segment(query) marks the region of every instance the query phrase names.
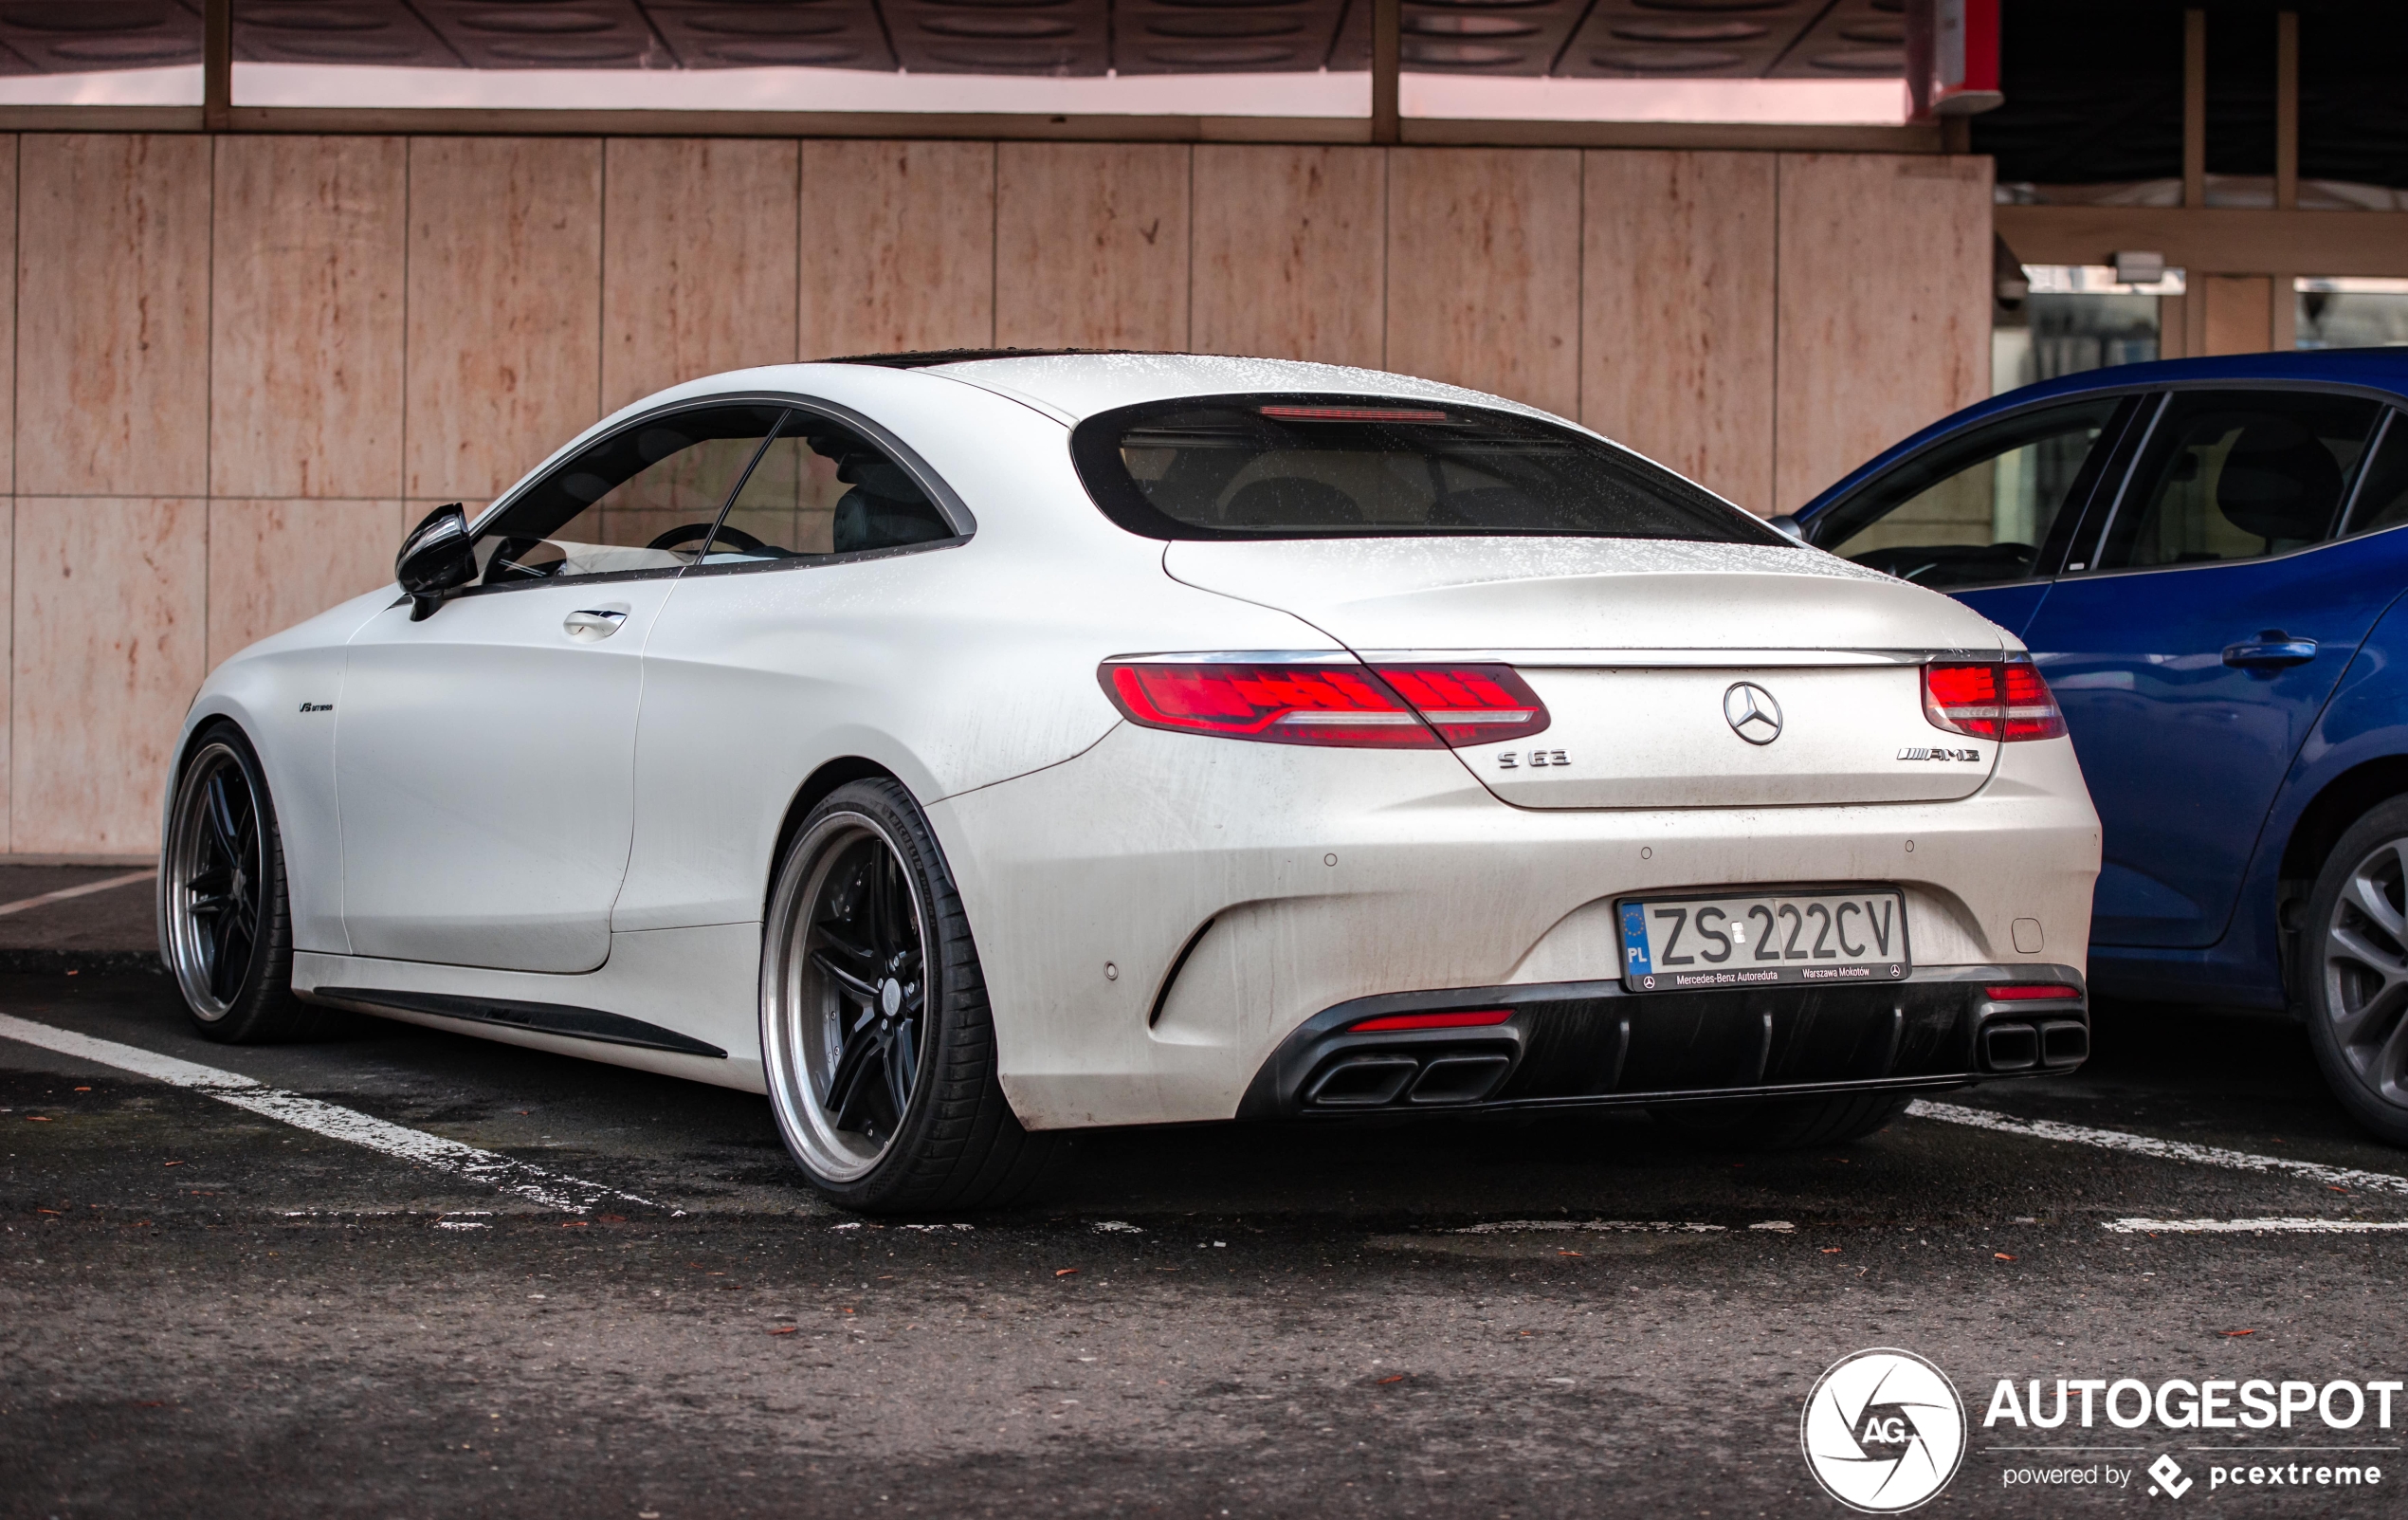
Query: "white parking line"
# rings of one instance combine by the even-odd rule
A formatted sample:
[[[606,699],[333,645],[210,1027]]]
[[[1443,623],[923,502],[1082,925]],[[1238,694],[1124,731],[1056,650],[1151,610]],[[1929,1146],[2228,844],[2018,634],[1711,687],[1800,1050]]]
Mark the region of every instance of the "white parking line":
[[[0,1014],[0,1036],[111,1067],[209,1096],[237,1108],[315,1133],[459,1177],[564,1213],[585,1213],[607,1198],[653,1209],[663,1206],[611,1187],[544,1170],[498,1154],[258,1082],[250,1077]]]
[[[2207,1218],[2175,1219],[2124,1218],[2104,1224],[2107,1232],[2122,1234],[2235,1234],[2239,1233],[2333,1234],[2390,1233],[2408,1232],[2408,1220],[2371,1220],[2318,1218],[2302,1217],[2221,1219]]]
[[[2027,1120],[1959,1105],[1915,1100],[1906,1107],[1908,1115],[2034,1138],[2091,1145],[2152,1157],[2249,1171],[2283,1173],[2347,1190],[2408,1194],[2408,1177],[2263,1155],[2044,1120]]]
[[[50,903],[80,897],[155,878],[156,874],[155,869],[144,870],[0,905],[0,916],[11,915]]]

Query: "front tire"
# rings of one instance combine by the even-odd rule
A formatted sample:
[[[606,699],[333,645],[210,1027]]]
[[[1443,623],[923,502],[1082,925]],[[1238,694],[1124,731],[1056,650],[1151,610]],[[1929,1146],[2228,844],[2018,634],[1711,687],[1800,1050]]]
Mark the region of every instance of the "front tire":
[[[1056,1138],[1026,1131],[1017,1122],[999,1086],[992,1017],[970,926],[934,835],[907,791],[890,779],[847,783],[811,812],[779,862],[764,930],[759,999],[764,1073],[780,1136],[813,1186],[844,1208],[877,1213],[971,1208],[1007,1203],[1038,1179]]]
[[[202,732],[179,777],[160,864],[161,948],[197,1031],[210,1039],[229,1043],[254,1043],[303,1037],[319,1033],[326,1016],[300,1002],[291,993],[292,936],[281,836],[265,778],[250,743],[234,724],[219,722]]]
[[[2308,900],[2308,928],[2298,956],[2311,1045],[2329,1088],[2355,1121],[2394,1145],[2408,1145],[2408,798],[2395,798],[2371,809],[2344,833],[2329,852]]]

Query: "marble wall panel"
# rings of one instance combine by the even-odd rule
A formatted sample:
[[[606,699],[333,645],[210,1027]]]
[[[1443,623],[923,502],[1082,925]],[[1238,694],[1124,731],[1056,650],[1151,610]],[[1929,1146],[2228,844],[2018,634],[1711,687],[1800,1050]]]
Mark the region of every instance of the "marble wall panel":
[[[1770,154],[1596,151],[1584,154],[1581,422],[1762,515],[1772,512],[1776,308],[1776,162]]]
[[[0,488],[13,485],[16,433],[15,367],[17,345],[17,304],[13,299],[0,302]],[[0,135],[0,269],[17,270],[19,138],[13,135]],[[5,778],[0,777],[0,796],[5,796]]]
[[[481,504],[489,500],[600,414],[602,156],[598,139],[414,138],[410,143],[410,241],[405,495]]]
[[[1200,352],[1308,359],[1377,368],[1383,358],[1382,276],[1385,248],[1386,156],[1371,148],[1205,144],[1195,149],[1194,346]]]
[[[207,570],[208,585],[206,666],[211,668],[250,643],[289,627],[351,597],[393,584],[392,563],[404,528],[398,501],[212,499],[208,507]]]
[[[265,136],[216,139],[210,375],[210,491],[239,496],[391,496],[400,489],[403,414],[403,308],[407,204],[407,144],[399,137]]]
[[[997,150],[995,340],[1000,346],[1180,349],[1190,346],[1190,148],[1181,144],[1003,143]]]
[[[34,380],[18,386],[16,487],[29,494],[198,495],[207,489],[210,141],[199,136],[40,134],[22,138],[17,291],[19,373]]]
[[[607,143],[605,164],[603,410],[611,412],[659,389],[719,372],[795,359],[797,146],[794,142],[741,139],[616,138]]]
[[[1579,412],[1580,154],[1575,150],[1400,149],[1390,153],[1385,362],[1388,368],[1493,392],[1569,416]]]
[[[2199,280],[2203,308],[2201,355],[2210,356],[2266,352],[2271,345],[2275,281],[2268,276],[2209,275]]]
[[[83,497],[23,497],[16,502],[9,791],[10,849],[27,853],[124,853],[155,849],[161,791],[182,718],[206,668],[207,506],[201,499]]]
[[[1991,161],[1988,157],[1867,155],[1781,155],[1779,160],[1778,376],[1775,510],[1791,511],[1866,459],[1923,426],[1988,394],[1992,296]]]
[[[802,358],[989,346],[995,340],[995,144],[973,142],[866,141],[810,141],[802,144],[798,353]]]

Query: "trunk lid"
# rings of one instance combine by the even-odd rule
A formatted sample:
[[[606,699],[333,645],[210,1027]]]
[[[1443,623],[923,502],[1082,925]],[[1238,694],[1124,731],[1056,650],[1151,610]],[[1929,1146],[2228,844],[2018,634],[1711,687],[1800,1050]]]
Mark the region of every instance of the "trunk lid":
[[[2004,644],[1997,628],[1954,600],[1812,550],[1649,540],[1488,538],[1171,542],[1164,568],[1187,584],[1277,608],[1308,621],[1374,664],[1401,655],[1491,659],[1516,668],[1548,706],[1551,726],[1533,740],[1459,749],[1464,763],[1504,801],[1537,808],[1823,805],[1960,799],[1979,789],[1996,764],[1996,743],[1940,731],[1923,714],[1920,663],[1929,653],[1997,657]]]

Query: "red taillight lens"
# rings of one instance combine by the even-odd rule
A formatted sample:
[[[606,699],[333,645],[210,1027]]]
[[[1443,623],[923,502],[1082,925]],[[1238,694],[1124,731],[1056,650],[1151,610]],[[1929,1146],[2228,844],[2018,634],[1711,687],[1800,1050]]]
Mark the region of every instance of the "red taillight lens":
[[[2027,659],[2013,659],[2000,664],[1937,664],[1924,667],[1924,702],[1927,718],[1935,726],[1953,733],[2010,742],[2056,738],[2066,733],[2063,716],[2038,669]]]
[[[1385,1016],[1365,1020],[1349,1026],[1348,1033],[1387,1032],[1495,1026],[1505,1022],[1512,1016],[1509,1009]]]
[[[1265,742],[1356,747],[1440,747],[1436,734],[1363,667],[1330,667],[1201,663],[1106,665],[1103,672],[1107,690],[1129,719],[1145,726]]]
[[[2061,984],[2013,984],[1986,986],[1985,992],[1991,1000],[2069,1000],[2078,998],[2080,994],[2073,986]]]
[[[1504,665],[1427,666],[1377,666],[1377,674],[1453,747],[1516,740],[1547,728],[1550,718],[1542,703],[1517,672]]]
[[[1536,695],[1509,667],[1486,665],[1365,667],[1359,665],[1299,665],[1198,661],[1174,663],[1113,662],[1100,671],[1107,692],[1130,720],[1145,726],[1267,742],[1330,746],[1422,748],[1486,743],[1541,732],[1549,717]]]

